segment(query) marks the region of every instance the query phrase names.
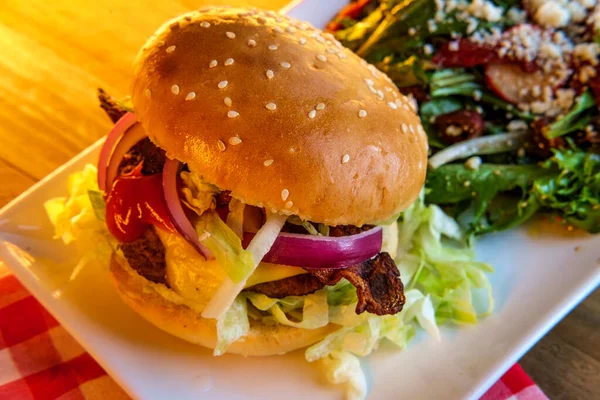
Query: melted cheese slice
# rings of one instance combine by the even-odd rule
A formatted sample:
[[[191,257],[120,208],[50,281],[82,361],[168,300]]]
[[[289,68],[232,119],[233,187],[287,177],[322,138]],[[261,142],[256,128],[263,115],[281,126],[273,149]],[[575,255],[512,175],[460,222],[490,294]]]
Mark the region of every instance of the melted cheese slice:
[[[225,279],[226,273],[216,260],[206,260],[182,237],[156,228],[156,230],[166,250],[165,256],[167,269],[166,278],[172,290],[184,298],[195,303],[199,306],[205,306],[216,292],[221,283]],[[307,273],[304,269],[295,267],[265,263],[260,263],[248,280],[245,287],[249,287],[261,283],[283,279],[289,277]]]

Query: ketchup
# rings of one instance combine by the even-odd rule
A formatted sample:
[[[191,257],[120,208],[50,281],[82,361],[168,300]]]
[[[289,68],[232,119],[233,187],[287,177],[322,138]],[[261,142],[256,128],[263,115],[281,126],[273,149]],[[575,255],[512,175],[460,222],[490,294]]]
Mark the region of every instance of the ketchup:
[[[106,214],[106,223],[111,234],[120,242],[133,242],[142,236],[148,226],[153,225],[174,233],[176,232],[167,212],[162,186],[162,173],[145,176],[141,175],[141,164],[130,174],[121,176],[115,181],[107,199]]]

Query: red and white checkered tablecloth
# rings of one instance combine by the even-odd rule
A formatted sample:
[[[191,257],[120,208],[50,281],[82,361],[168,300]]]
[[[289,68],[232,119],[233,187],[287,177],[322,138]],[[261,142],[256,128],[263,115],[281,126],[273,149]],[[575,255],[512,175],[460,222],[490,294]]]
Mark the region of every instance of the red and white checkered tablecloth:
[[[30,294],[17,280],[4,269],[0,262],[0,400],[44,400],[59,399],[64,400],[87,399],[130,399],[127,395],[106,373],[100,366]],[[518,365],[514,365],[481,399],[486,400],[547,400],[543,393]]]

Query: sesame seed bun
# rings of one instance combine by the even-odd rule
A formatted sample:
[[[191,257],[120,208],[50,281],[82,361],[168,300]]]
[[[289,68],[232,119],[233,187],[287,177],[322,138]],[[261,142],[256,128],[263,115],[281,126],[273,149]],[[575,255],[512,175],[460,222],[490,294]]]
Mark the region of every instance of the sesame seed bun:
[[[185,162],[207,180],[246,203],[284,214],[294,214],[306,220],[334,225],[348,224],[359,226],[384,220],[403,210],[415,200],[424,183],[427,161],[427,139],[410,99],[402,95],[388,77],[342,46],[336,39],[305,23],[271,12],[232,8],[213,7],[181,16],[166,23],[145,45],[135,61],[132,98],[136,113],[149,137],[171,157]]]
[[[118,293],[127,305],[147,320],[159,328],[184,340],[203,347],[214,349],[217,343],[216,332],[216,320],[202,318],[199,313],[186,306],[167,300],[155,289],[157,285],[147,280],[132,269],[123,258],[113,254],[110,265],[111,274]],[[269,325],[250,319],[250,333],[232,344],[227,348],[227,353],[249,356],[262,356],[282,354],[312,345],[340,327],[333,324],[313,330],[296,328],[279,324]]]

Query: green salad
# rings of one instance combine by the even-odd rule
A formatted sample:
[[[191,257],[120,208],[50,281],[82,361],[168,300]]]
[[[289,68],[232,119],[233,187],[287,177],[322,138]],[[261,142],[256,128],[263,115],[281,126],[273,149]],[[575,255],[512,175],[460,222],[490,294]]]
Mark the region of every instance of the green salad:
[[[539,213],[549,214],[569,227],[596,233],[600,232],[600,117],[598,109],[600,94],[599,58],[600,48],[600,9],[596,1],[538,0],[473,0],[372,0],[352,2],[328,25],[328,29],[345,45],[388,74],[405,94],[412,94],[418,102],[421,119],[429,137],[431,156],[426,188],[426,203],[441,206],[473,235],[514,228]]]

